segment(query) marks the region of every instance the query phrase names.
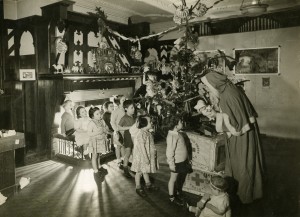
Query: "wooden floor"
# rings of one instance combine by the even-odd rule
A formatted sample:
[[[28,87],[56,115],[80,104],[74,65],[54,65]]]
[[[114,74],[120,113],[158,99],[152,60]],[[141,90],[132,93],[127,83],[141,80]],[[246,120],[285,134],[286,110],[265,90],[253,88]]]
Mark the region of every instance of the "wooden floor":
[[[160,142],[157,146],[161,163],[160,172],[154,176],[155,183],[161,188],[159,192],[149,194],[147,198],[143,199],[135,193],[135,188],[134,179],[129,179],[122,176],[122,172],[118,169],[115,161],[108,162],[105,166],[108,170],[108,174],[102,183],[95,182],[93,175],[93,171],[89,168],[82,168],[51,160],[23,167],[17,169],[17,181],[23,176],[31,178],[31,183],[23,189],[4,196],[8,196],[7,202],[0,207],[0,217],[82,217],[94,217],[98,216],[111,217],[175,217],[194,216],[181,208],[176,207],[168,202],[167,183],[169,176],[168,166],[165,162],[165,144]],[[300,176],[299,143],[278,139],[271,139],[264,139],[264,147],[266,162],[268,170],[268,182],[266,188],[266,193],[264,199],[256,203],[249,206],[239,207],[233,216],[298,216],[298,210],[300,201],[299,196]],[[187,200],[192,204],[196,202],[197,197],[186,193]]]

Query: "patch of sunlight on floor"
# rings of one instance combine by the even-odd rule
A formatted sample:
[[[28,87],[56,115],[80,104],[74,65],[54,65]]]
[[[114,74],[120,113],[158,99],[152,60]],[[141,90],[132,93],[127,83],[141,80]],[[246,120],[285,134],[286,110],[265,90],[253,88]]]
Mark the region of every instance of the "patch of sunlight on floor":
[[[84,193],[93,192],[97,191],[97,186],[95,180],[94,181],[93,170],[91,169],[82,169],[79,173],[78,180],[76,186],[76,192],[80,193]]]

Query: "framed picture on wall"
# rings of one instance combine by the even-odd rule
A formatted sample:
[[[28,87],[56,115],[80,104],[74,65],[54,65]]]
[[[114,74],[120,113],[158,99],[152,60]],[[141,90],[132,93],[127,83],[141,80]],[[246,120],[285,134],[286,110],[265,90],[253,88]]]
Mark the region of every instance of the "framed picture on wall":
[[[220,52],[217,50],[213,50],[201,51],[197,50],[193,52],[197,61],[201,61],[201,60],[206,58],[208,59],[208,63],[210,66],[211,67],[215,68],[219,71],[223,72],[224,74],[225,70],[225,59],[220,57]],[[220,50],[225,54],[226,55],[224,50]]]
[[[20,77],[20,81],[32,81],[36,80],[35,69],[20,69],[19,71]]]
[[[280,48],[279,46],[277,47],[270,47],[256,48],[238,49],[234,49],[234,56],[237,62],[235,69],[235,74],[242,74],[247,75],[254,74],[252,75],[267,74],[271,74],[275,75],[280,74],[279,68],[280,58]]]

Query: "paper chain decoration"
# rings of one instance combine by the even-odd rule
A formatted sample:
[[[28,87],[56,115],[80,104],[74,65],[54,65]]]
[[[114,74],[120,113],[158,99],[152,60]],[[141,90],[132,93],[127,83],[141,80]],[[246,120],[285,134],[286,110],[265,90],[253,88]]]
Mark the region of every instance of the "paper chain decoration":
[[[174,5],[176,9],[175,14],[173,19],[177,25],[170,28],[161,32],[154,34],[153,34],[139,38],[138,37],[134,38],[130,37],[127,37],[111,29],[107,26],[106,27],[109,32],[114,35],[124,40],[127,40],[134,43],[139,41],[144,40],[163,35],[169,32],[179,29],[184,23],[183,21],[187,18],[189,18],[193,17],[192,15],[200,17],[206,14],[208,10],[209,10],[224,0],[219,0],[215,2],[214,2],[212,6],[208,7],[204,4],[200,3],[201,0],[198,0],[196,4],[190,7],[190,10],[186,5],[186,4],[185,0],[182,0],[182,4],[183,5],[179,6]]]

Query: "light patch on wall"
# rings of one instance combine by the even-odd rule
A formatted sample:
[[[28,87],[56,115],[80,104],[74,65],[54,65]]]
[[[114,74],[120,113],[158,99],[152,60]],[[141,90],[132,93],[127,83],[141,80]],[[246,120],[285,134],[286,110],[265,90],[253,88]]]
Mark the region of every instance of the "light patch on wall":
[[[25,33],[24,31],[21,37],[20,44],[21,44],[20,49],[20,53],[21,57],[23,55],[33,55],[35,54],[33,42],[33,38],[30,32],[29,31],[25,31]]]
[[[8,35],[8,48],[9,56],[15,56],[14,45],[14,37],[13,33],[14,35],[13,29],[7,29]]]
[[[82,31],[75,31],[74,34],[74,44],[76,45],[80,45],[80,47],[83,43],[83,35]]]
[[[65,33],[65,31],[64,29],[61,33],[58,28],[59,27],[55,27],[55,36],[58,37],[63,37]]]
[[[270,88],[270,77],[264,77],[266,78],[262,78],[262,87],[265,88]]]
[[[93,54],[90,50],[88,53],[88,64],[90,67],[94,67],[94,61]]]
[[[83,52],[81,50],[77,51],[75,50],[73,53],[74,60],[73,61],[75,65],[79,65],[80,66],[83,62]]]
[[[93,47],[98,47],[100,44],[100,37],[98,35],[94,35],[96,34],[92,31],[88,33],[88,39],[87,43],[88,41],[88,46]]]

